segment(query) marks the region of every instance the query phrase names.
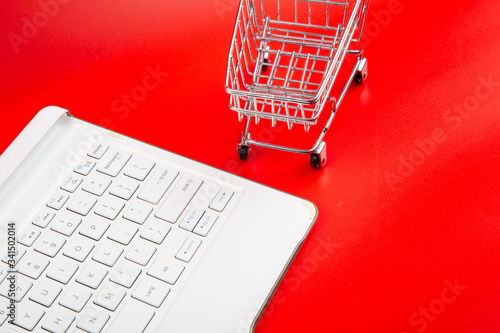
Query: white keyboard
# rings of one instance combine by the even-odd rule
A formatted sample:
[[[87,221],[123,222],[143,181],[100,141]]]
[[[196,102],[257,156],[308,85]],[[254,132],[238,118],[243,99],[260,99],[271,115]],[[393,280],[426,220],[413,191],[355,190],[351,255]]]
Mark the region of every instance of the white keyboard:
[[[238,190],[223,185],[215,180],[188,170],[181,169],[162,161],[103,142],[95,146],[73,167],[64,176],[60,184],[51,192],[33,215],[32,223],[26,225],[18,232],[17,287],[15,298],[17,305],[16,329],[31,331],[68,332],[144,332],[153,318],[165,312],[194,268],[193,262],[199,260],[231,209],[229,203],[235,200]],[[5,252],[0,267],[0,309],[5,309],[9,301],[9,287],[7,258]],[[7,327],[7,313],[0,311],[0,329]]]

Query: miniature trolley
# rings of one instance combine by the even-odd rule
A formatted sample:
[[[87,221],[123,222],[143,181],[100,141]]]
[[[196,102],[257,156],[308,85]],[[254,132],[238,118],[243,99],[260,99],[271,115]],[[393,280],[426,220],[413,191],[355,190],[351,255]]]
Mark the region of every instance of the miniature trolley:
[[[246,123],[236,150],[241,160],[246,160],[252,145],[310,155],[310,165],[319,169],[326,161],[326,145],[323,139],[351,82],[361,83],[367,77],[367,62],[363,55],[362,48],[350,49],[351,42],[357,42],[361,39],[368,6],[368,0],[241,0],[228,58],[225,88],[230,95],[230,109],[237,111],[240,122],[246,118]],[[321,112],[330,100],[332,104],[332,111],[316,141],[310,149],[302,149],[253,140],[249,131],[252,117],[257,124],[262,119],[269,119],[273,128],[278,121],[286,122],[290,130],[294,124],[302,124],[306,132],[317,123]],[[336,99],[330,95],[340,69],[346,54],[352,54],[357,57],[351,73],[340,94]]]

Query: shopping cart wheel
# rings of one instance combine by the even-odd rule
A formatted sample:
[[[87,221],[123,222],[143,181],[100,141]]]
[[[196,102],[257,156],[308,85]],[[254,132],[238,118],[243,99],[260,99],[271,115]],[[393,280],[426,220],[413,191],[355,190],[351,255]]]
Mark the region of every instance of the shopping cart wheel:
[[[319,146],[314,152],[310,154],[310,164],[313,168],[318,169],[319,169],[325,164],[327,159],[326,154],[326,144],[325,142],[321,142]]]
[[[239,159],[242,161],[246,161],[247,158],[249,153],[249,146],[245,145],[241,145],[240,147],[239,145],[238,151]]]
[[[269,60],[265,58],[264,58],[263,62],[262,69],[263,72],[267,71],[268,67]]]
[[[318,169],[320,169],[322,165],[321,160],[319,155],[315,153],[311,153],[310,156],[310,164],[313,168]]]
[[[269,57],[269,52],[264,52],[263,58],[262,71],[267,71],[268,67],[269,62],[270,64]],[[266,49],[268,50],[271,48],[268,46],[266,46]]]
[[[356,70],[356,73],[353,80],[355,82],[358,84],[360,84],[366,79],[367,75],[367,60],[366,58],[362,58],[360,61],[358,66]]]

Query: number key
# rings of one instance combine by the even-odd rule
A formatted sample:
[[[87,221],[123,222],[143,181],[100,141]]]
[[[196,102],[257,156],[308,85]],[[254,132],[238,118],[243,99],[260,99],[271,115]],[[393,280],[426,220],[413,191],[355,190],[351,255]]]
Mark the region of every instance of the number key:
[[[66,242],[64,238],[53,233],[52,234],[46,233],[39,237],[38,241],[35,247],[35,251],[42,253],[50,257],[55,257],[55,256]]]
[[[28,253],[18,265],[18,271],[21,273],[34,279],[38,279],[41,274],[49,264],[49,261],[45,259],[40,256],[33,253]]]

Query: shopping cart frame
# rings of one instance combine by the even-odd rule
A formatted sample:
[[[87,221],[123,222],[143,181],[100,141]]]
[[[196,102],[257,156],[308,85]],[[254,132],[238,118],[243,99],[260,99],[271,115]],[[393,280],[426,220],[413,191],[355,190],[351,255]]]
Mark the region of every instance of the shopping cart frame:
[[[275,84],[258,84],[258,79],[265,78],[268,82],[274,80],[273,74],[279,70],[276,62],[269,62],[269,53],[273,52],[266,45],[271,38],[266,35],[270,20],[269,16],[265,17],[263,3],[260,1],[263,25],[259,25],[254,0],[241,0],[228,59],[226,78],[226,90],[230,95],[230,108],[238,113],[240,122],[246,116],[246,123],[236,150],[241,160],[246,160],[250,151],[250,146],[256,146],[284,151],[310,155],[310,165],[319,169],[326,161],[326,144],[323,140],[352,81],[359,83],[363,82],[367,75],[367,61],[363,56],[363,49],[349,49],[351,42],[358,42],[362,37],[369,0],[356,0],[347,18],[346,17],[349,1],[337,2],[330,0],[302,0],[309,5],[308,23],[311,23],[310,14],[311,2],[326,4],[327,12],[330,5],[345,5],[343,24],[336,27],[328,27],[328,20],[326,28],[336,33],[331,36],[325,36],[315,33],[308,35],[302,31],[304,38],[287,33],[284,39],[282,51],[287,43],[300,44],[300,51],[305,47],[316,47],[318,54],[326,49],[333,57],[328,62],[320,84],[316,83],[310,84],[314,89],[300,89],[308,88],[309,82],[304,85],[304,78],[306,74],[306,66],[302,71],[302,81],[297,80],[293,82],[298,88],[292,86],[290,77],[296,69],[292,64],[296,56],[295,65],[303,54],[289,53],[290,65],[285,77],[276,79],[284,82],[283,87]],[[257,124],[261,118],[270,119],[274,127],[277,121],[287,122],[289,129],[296,123],[303,124],[306,131],[317,122],[321,112],[329,101],[332,105],[331,112],[319,136],[310,148],[300,148],[268,143],[251,139],[250,126],[253,117]],[[331,91],[346,54],[355,54],[357,58],[349,76],[338,97],[331,96]],[[297,4],[299,0],[295,0],[295,22],[287,22],[288,25],[305,26],[297,23]],[[245,81],[245,74],[253,76],[251,84]],[[308,63],[315,55],[308,54],[303,62]],[[271,74],[258,76],[271,66]],[[307,72],[310,78],[315,72],[312,68]],[[279,50],[273,53],[278,59],[281,51]],[[280,4],[278,0],[278,22]],[[305,24],[309,28],[319,27]],[[257,55],[250,53],[257,50]],[[252,73],[251,64],[255,66]],[[250,49],[253,45],[255,50]]]

